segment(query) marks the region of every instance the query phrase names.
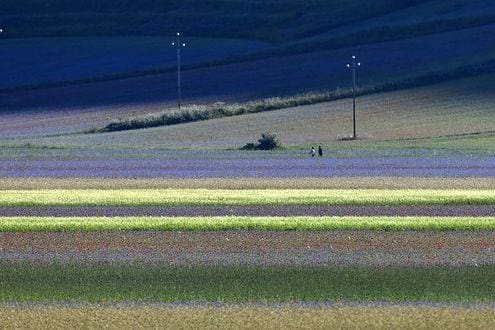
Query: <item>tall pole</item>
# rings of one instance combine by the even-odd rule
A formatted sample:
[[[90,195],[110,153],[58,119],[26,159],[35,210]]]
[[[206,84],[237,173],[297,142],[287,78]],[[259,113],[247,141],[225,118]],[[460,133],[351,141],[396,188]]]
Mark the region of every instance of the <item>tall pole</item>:
[[[179,111],[181,108],[182,102],[182,98],[181,77],[181,48],[185,47],[186,45],[185,43],[181,43],[181,36],[179,32],[178,32],[176,36],[177,41],[172,43],[173,46],[176,46],[177,52],[177,83],[178,101],[178,105]]]
[[[353,116],[352,114],[353,120],[353,133],[352,138],[354,141],[357,137],[356,128],[356,90],[357,92],[356,83],[356,73],[357,69],[361,66],[361,63],[356,61],[356,56],[352,56],[352,64],[347,64],[347,67],[352,69],[353,89]]]

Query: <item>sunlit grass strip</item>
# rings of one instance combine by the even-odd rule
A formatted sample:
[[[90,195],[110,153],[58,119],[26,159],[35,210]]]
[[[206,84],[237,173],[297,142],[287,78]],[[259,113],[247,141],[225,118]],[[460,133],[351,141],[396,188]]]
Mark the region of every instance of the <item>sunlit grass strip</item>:
[[[143,231],[147,230],[160,231],[207,231],[240,230],[298,231],[305,230],[315,231],[328,230],[368,230],[391,231],[416,230],[421,231],[470,230],[495,230],[495,218],[491,217],[342,217],[76,217],[59,218],[55,217],[18,217],[14,218],[0,218],[0,232],[60,231]]]
[[[66,189],[70,190],[93,189],[218,189],[344,189],[461,189],[465,190],[474,189],[480,190],[485,189],[495,189],[495,177],[471,177],[465,178],[443,177],[331,177],[320,178],[316,177],[284,178],[159,178],[134,179],[130,178],[61,178],[45,177],[43,178],[0,178],[0,190]]]
[[[453,302],[495,302],[495,266],[465,266],[411,267],[385,267],[381,268],[349,266],[343,267],[181,267],[102,264],[91,265],[77,264],[62,265],[58,264],[43,265],[8,263],[0,263],[0,276],[2,287],[0,291],[0,301],[9,302],[48,301],[57,302],[110,302],[114,301],[165,302],[189,301],[234,302],[281,302],[304,301],[383,301],[397,302],[408,301]]]
[[[495,190],[436,190],[428,189],[420,190],[408,189],[398,190],[376,189],[335,189],[331,190],[299,189],[286,190],[274,189],[240,190],[177,189],[137,189],[115,190],[89,190],[5,190],[0,195],[0,206],[187,206],[272,205],[386,205],[394,206],[406,205],[495,205]]]

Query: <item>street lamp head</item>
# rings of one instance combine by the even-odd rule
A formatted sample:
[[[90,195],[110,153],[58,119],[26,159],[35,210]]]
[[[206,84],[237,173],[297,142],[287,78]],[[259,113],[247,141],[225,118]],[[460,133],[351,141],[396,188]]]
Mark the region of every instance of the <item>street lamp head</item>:
[[[352,58],[353,59],[355,59],[357,57],[353,55]]]
[[[183,42],[182,47],[185,47],[187,45],[184,43]]]
[[[350,68],[350,64],[347,64],[347,68]]]
[[[361,63],[359,62],[356,64],[359,66],[361,66]]]
[[[180,34],[181,33],[177,32],[177,36],[180,36]]]
[[[172,42],[172,46],[175,46],[177,44],[174,42]]]
[[[3,29],[0,28],[0,33],[3,33]]]

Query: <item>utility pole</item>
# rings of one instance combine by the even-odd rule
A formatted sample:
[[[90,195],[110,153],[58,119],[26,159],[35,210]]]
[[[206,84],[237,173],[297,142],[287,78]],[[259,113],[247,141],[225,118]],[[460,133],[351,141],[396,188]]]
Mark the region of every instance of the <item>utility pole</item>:
[[[356,73],[357,69],[361,66],[361,63],[356,61],[356,56],[352,56],[352,63],[347,65],[348,68],[352,69],[353,89],[353,131],[352,140],[354,140],[357,138],[356,129]]]
[[[179,111],[181,108],[182,99],[181,80],[181,48],[185,47],[186,45],[185,43],[181,43],[181,36],[179,32],[178,32],[176,36],[177,38],[176,42],[172,42],[172,46],[176,46],[177,50],[177,83],[178,101],[178,105]]]

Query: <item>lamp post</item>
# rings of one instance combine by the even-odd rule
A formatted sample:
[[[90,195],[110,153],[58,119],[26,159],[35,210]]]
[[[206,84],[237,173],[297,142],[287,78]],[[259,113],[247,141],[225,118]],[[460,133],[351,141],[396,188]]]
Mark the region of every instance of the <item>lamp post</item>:
[[[172,46],[175,46],[177,49],[177,81],[178,101],[178,105],[179,111],[181,108],[182,99],[181,80],[181,48],[185,47],[186,45],[187,44],[181,42],[181,36],[179,32],[176,34],[176,38],[177,36],[176,42],[172,42]]]
[[[357,137],[356,130],[356,73],[357,69],[361,66],[361,63],[356,61],[356,56],[352,56],[352,63],[347,65],[348,68],[352,69],[353,89],[353,134],[352,138],[354,141]]]

